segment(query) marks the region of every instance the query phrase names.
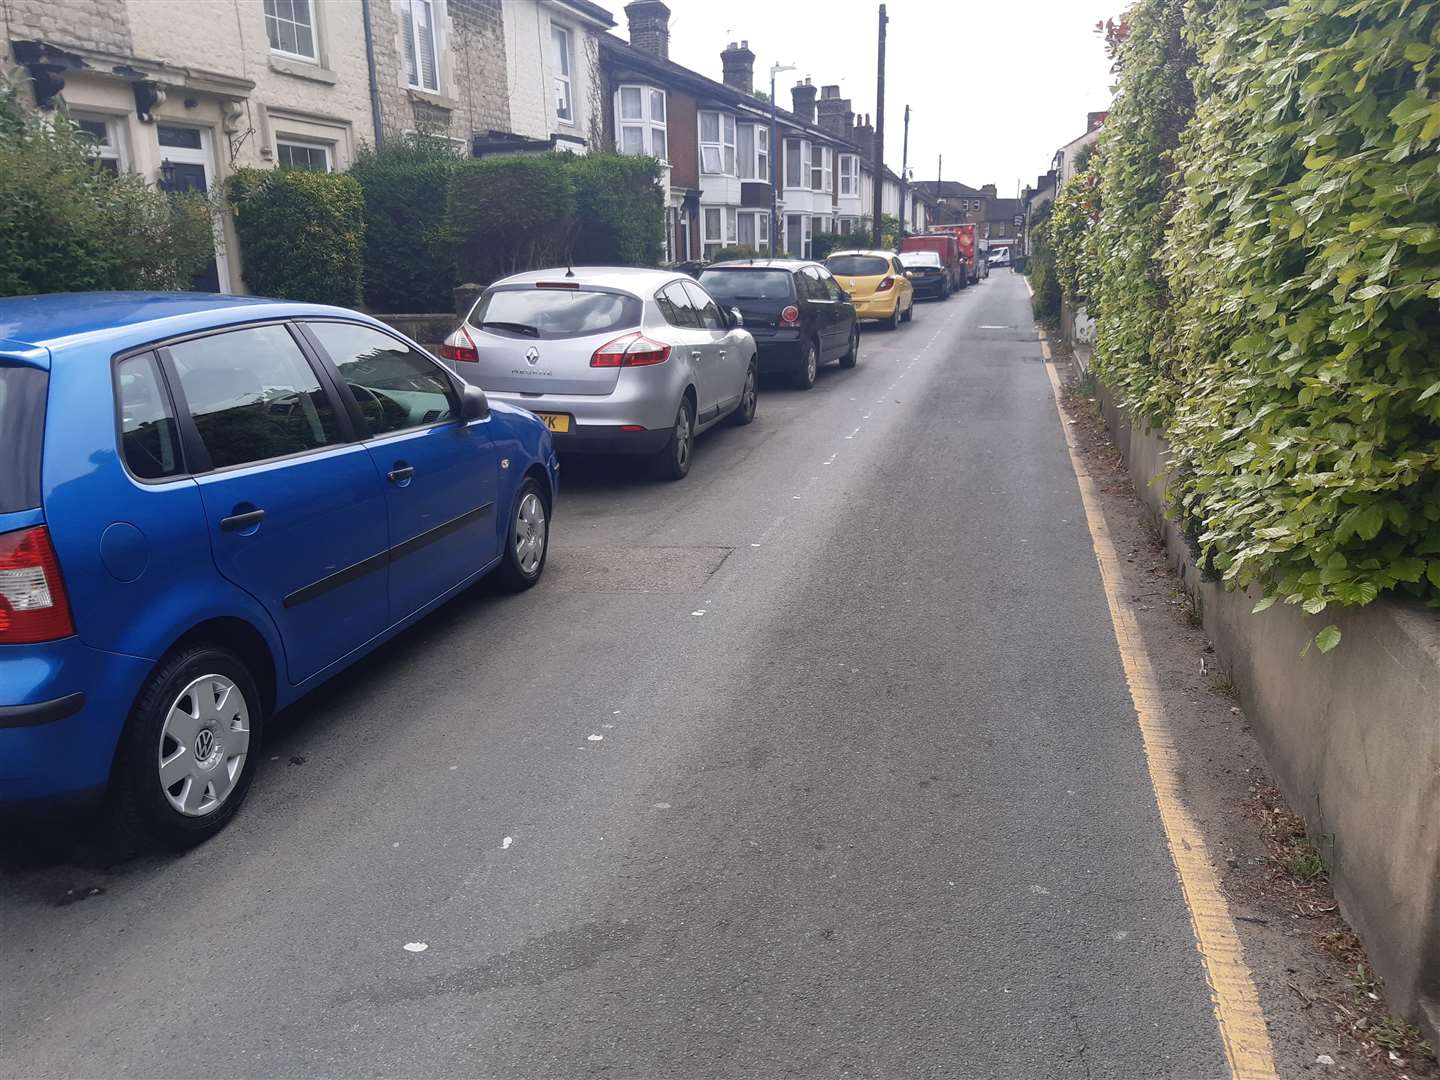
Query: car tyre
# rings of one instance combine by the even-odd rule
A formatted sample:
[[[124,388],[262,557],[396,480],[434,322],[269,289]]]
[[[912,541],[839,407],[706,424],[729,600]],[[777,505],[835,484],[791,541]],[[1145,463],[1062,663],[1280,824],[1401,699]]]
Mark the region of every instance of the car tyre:
[[[914,315],[914,300],[912,295],[911,303],[907,308],[903,316],[903,321],[907,323],[912,322]]]
[[[814,387],[818,375],[819,359],[819,350],[815,341],[811,340],[806,344],[806,349],[794,374],[794,385],[801,390],[808,390]]]
[[[110,824],[127,845],[182,850],[211,838],[229,823],[245,799],[256,770],[264,721],[264,703],[253,675],[242,659],[225,648],[198,643],[165,660],[149,678],[122,732],[112,776]]]
[[[758,373],[755,359],[753,357],[748,368],[740,402],[730,415],[730,423],[735,426],[746,426],[754,420],[758,406]]]
[[[518,490],[505,535],[505,546],[501,564],[496,573],[497,582],[504,591],[520,592],[530,588],[539,582],[546,564],[550,531],[550,502],[544,487],[533,475],[526,478]]]
[[[859,326],[857,324],[852,327],[848,351],[839,359],[839,366],[844,369],[852,369],[857,366],[859,360],[860,340]]]
[[[885,330],[894,332],[898,329],[901,319],[900,306],[897,298],[896,306],[890,315],[884,321]]]
[[[684,479],[690,470],[695,435],[694,430],[694,411],[689,398],[684,396],[681,401],[670,438],[655,460],[655,472],[659,478],[672,481]]]

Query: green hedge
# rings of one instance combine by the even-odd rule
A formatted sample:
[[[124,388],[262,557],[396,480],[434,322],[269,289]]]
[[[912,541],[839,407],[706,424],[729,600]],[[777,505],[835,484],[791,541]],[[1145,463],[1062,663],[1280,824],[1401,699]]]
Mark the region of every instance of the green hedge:
[[[364,298],[367,308],[379,312],[427,312],[448,310],[452,303],[452,290],[457,283],[454,258],[446,227],[446,205],[450,179],[463,162],[449,141],[421,134],[388,139],[382,149],[363,149],[349,172],[360,183],[365,205]]]
[[[231,175],[226,188],[233,211],[243,259],[243,276],[246,286],[257,295],[344,306],[360,304],[365,224],[363,195],[359,184],[352,176],[291,169],[242,169]]]
[[[1029,239],[1031,249],[1027,267],[1027,273],[1033,293],[1031,304],[1035,318],[1044,323],[1052,323],[1059,319],[1061,311],[1061,287],[1057,271],[1056,256],[1051,233],[1052,203],[1041,208],[1032,218]]]
[[[167,195],[131,173],[114,178],[93,162],[86,136],[60,112],[45,119],[21,107],[13,90],[0,83],[0,295],[119,289],[183,289],[214,255],[213,205],[199,194]]]
[[[576,231],[572,256],[576,263],[599,265],[653,266],[661,260],[664,246],[664,197],[658,185],[658,162],[651,158],[610,154],[596,154],[570,159],[567,163],[575,192]]]
[[[1392,588],[1440,604],[1440,143],[1440,4],[1397,0],[1211,0],[1188,4],[1183,40],[1175,33],[1176,6],[1145,0],[1135,6],[1136,35],[1123,47],[1120,93],[1104,139],[1105,203],[1096,246],[1102,260],[1100,339],[1101,371],[1131,406],[1160,421],[1171,444],[1178,504],[1211,566],[1234,584],[1262,586],[1265,606],[1280,598],[1317,614],[1330,603],[1363,604]],[[1186,117],[1182,76],[1191,49],[1196,107],[1174,151],[1174,175],[1164,166],[1173,131]],[[1338,643],[1339,631],[1327,626],[1315,639],[1323,650]]]
[[[461,280],[483,284],[521,270],[569,264],[654,265],[661,257],[664,223],[663,200],[658,187],[659,165],[654,159],[606,154],[583,156],[549,154],[499,157],[464,162],[451,179],[447,217],[458,270]]]

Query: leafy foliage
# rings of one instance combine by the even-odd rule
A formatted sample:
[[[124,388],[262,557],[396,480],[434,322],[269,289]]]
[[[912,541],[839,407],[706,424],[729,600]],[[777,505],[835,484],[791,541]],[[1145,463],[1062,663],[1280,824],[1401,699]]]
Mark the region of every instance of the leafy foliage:
[[[873,235],[867,231],[858,230],[846,233],[817,233],[812,236],[812,258],[818,261],[823,261],[835,252],[853,249],[871,249],[873,245]]]
[[[1048,323],[1058,321],[1061,311],[1061,286],[1057,271],[1056,254],[1052,237],[1052,202],[1035,213],[1032,219],[1030,237],[1030,252],[1027,271],[1033,293],[1032,309],[1037,320]]]
[[[1156,420],[1166,415],[1176,390],[1163,364],[1173,337],[1169,289],[1164,266],[1164,235],[1178,196],[1172,155],[1194,111],[1194,94],[1188,73],[1197,60],[1193,49],[1183,36],[1186,0],[1137,0],[1122,23],[1125,32],[1108,49],[1121,82],[1101,133],[1100,197],[1105,209],[1097,224],[1092,246],[1091,314],[1097,318],[1098,333],[1095,363],[1097,372],[1141,414]]]
[[[87,135],[60,113],[44,119],[21,107],[12,89],[0,85],[0,295],[119,289],[170,290],[184,288],[214,255],[215,245],[212,204],[200,194],[167,195],[134,174],[112,177],[93,161]]]
[[[1209,564],[1233,584],[1262,586],[1260,609],[1282,599],[1315,615],[1331,603],[1366,604],[1385,590],[1402,590],[1440,604],[1440,109],[1440,4],[1386,0],[1190,0],[1183,31],[1178,31],[1179,3],[1139,0],[1128,16],[1132,29],[1120,53],[1121,90],[1104,135],[1103,215],[1095,246],[1101,257],[1100,368],[1130,407],[1162,423],[1172,449],[1175,497]],[[1193,49],[1194,112],[1187,125],[1185,69]],[[1329,626],[1314,639],[1323,652],[1339,643],[1339,631]]]
[[[1094,278],[1097,267],[1091,248],[1091,235],[1100,217],[1101,203],[1098,176],[1091,171],[1072,177],[1062,185],[1054,201],[1049,222],[1048,239],[1054,251],[1055,272],[1064,297],[1071,302],[1081,301],[1096,294]]]
[[[349,172],[361,185],[365,204],[364,299],[368,309],[381,312],[424,312],[448,310],[456,278],[453,254],[446,230],[446,200],[451,177],[462,161],[448,140],[419,132],[388,137],[382,149],[362,149]]]
[[[636,266],[656,265],[661,259],[664,246],[664,199],[658,183],[661,168],[654,158],[613,154],[595,154],[573,158],[566,162],[575,187],[575,210],[577,225],[572,256],[576,263]]]
[[[463,162],[452,178],[448,208],[449,230],[461,279],[482,284],[521,270],[574,263],[640,265],[658,263],[663,245],[663,202],[657,185],[660,165],[652,158],[600,154],[581,157],[566,155],[510,156]]]
[[[258,295],[352,307],[360,302],[364,246],[364,197],[359,183],[352,176],[301,170],[273,169],[240,169],[229,177],[226,190],[232,207],[243,258],[243,278],[248,288]]]

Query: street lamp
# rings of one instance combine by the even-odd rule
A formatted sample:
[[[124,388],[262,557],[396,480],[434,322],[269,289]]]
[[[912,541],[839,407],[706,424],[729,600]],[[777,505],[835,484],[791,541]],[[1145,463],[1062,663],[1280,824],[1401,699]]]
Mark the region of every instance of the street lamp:
[[[776,63],[770,70],[770,95],[771,115],[770,136],[772,144],[769,157],[771,192],[769,254],[773,257],[777,249],[778,225],[778,176],[780,145],[776,99],[776,78],[779,73],[796,70],[796,65],[783,65]]]

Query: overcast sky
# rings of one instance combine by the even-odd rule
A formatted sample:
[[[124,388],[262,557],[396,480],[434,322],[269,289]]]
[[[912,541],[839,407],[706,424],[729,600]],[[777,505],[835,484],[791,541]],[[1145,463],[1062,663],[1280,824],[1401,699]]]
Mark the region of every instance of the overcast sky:
[[[1092,28],[1098,19],[1116,14],[1125,0],[889,0],[886,164],[900,171],[904,105],[912,105],[909,161],[916,179],[935,179],[938,154],[944,156],[944,178],[974,185],[995,183],[1001,196],[1014,196],[1018,182],[1033,184],[1059,146],[1084,133],[1087,112],[1106,108],[1110,97],[1108,63]],[[877,9],[876,0],[666,0],[671,9],[671,59],[717,81],[722,77],[720,54],[730,40],[747,39],[756,55],[755,86],[768,89],[769,68],[775,63],[795,64],[798,70],[777,76],[779,105],[790,107],[789,88],[808,75],[817,86],[838,83],[857,113],[875,112]],[[625,36],[624,0],[605,0],[618,21],[617,32]]]

